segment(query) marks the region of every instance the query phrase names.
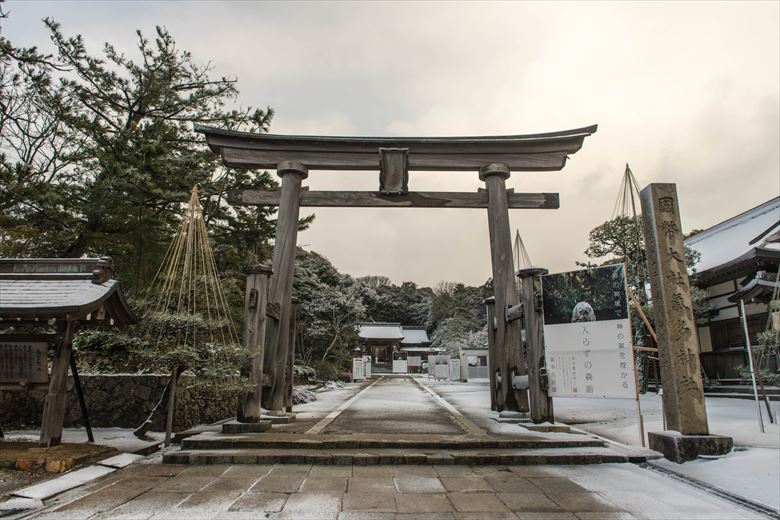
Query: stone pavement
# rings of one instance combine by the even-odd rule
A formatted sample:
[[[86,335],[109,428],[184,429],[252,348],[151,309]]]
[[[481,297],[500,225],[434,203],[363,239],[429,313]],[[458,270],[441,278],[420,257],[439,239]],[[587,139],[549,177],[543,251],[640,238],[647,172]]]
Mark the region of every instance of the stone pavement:
[[[53,499],[45,509],[23,515],[18,518],[55,519],[113,519],[248,519],[267,518],[301,520],[382,520],[421,519],[430,520],[503,519],[526,520],[743,519],[760,517],[692,488],[631,464],[609,464],[585,466],[333,466],[292,465],[216,465],[186,466],[150,463],[133,465],[101,480]]]
[[[374,385],[369,388],[352,404],[347,408],[325,429],[323,433],[402,433],[425,434],[461,434],[466,433],[461,425],[454,421],[450,413],[436,402],[424,389],[415,383],[411,377],[384,376]]]
[[[272,431],[261,433],[225,433],[216,428],[182,439],[180,451],[170,450],[164,455],[164,462],[179,464],[247,464],[304,463],[345,465],[396,464],[473,465],[506,464],[518,465],[611,463],[616,462],[642,462],[660,455],[644,449],[609,446],[602,440],[575,432],[535,432],[515,424],[501,432],[492,432],[490,428],[503,426],[493,420],[487,427],[477,425],[425,384],[409,376],[391,376],[383,375],[341,403],[331,401],[326,407],[321,407],[316,424],[311,424],[313,416],[308,417],[309,427],[302,432],[291,431],[290,425],[274,426]]]

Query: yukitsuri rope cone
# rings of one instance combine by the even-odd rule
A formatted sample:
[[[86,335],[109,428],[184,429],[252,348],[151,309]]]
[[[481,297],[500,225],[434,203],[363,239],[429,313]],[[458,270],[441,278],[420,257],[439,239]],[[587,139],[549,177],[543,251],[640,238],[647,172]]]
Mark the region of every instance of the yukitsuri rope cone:
[[[516,230],[516,233],[513,248],[514,261],[516,270],[525,269],[532,267],[532,263],[529,255],[520,235],[519,230]]]
[[[637,182],[627,162],[618,195],[612,214],[612,219],[619,217],[630,217],[636,219],[638,214],[637,209],[639,206],[639,194],[640,190]]]
[[[167,412],[165,446],[170,444],[176,398],[176,383],[183,370],[191,369],[210,360],[214,367],[230,361],[231,350],[239,350],[239,338],[231,316],[210,243],[196,185],[192,192],[176,234],[169,246],[147,294],[146,302],[145,339],[150,346],[154,357],[171,367],[171,376],[161,398],[144,423],[134,433],[142,437],[152,424],[152,419],[167,398]]]

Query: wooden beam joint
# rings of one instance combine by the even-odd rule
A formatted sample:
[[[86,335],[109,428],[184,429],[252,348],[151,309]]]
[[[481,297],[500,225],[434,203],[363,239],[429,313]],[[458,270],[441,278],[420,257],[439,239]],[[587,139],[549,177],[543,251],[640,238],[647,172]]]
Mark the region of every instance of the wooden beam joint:
[[[523,302],[513,306],[507,307],[506,312],[506,321],[509,322],[522,318],[524,313],[523,306]]]

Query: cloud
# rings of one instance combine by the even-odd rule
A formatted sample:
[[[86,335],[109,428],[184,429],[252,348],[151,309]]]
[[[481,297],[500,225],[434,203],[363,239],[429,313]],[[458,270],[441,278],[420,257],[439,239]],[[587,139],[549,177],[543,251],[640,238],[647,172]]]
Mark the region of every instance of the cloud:
[[[23,3],[10,1],[4,34],[15,42],[38,43],[44,37],[39,19],[50,14],[61,22],[66,33],[82,33],[95,49],[106,39],[131,52],[136,27],[150,34],[156,24],[167,25],[181,47],[202,61],[211,60],[219,73],[238,76],[242,104],[272,105],[278,114],[271,130],[278,133],[372,135],[496,135],[559,130],[599,123],[599,129],[561,172],[514,173],[507,183],[518,191],[560,191],[561,210],[512,210],[511,226],[519,229],[533,261],[553,271],[571,269],[587,246],[587,232],[611,216],[626,161],[642,185],[652,182],[677,182],[686,229],[708,227],[780,193],[780,4],[775,2],[737,3],[492,2],[458,3],[431,2],[151,3]],[[356,275],[377,274],[432,286],[441,279],[480,284],[491,274],[485,210],[322,209],[311,229],[301,234],[301,242],[329,257],[340,270]],[[419,190],[475,191],[481,184],[475,173],[414,172],[410,187]],[[312,172],[306,182],[313,189],[377,189],[376,172]]]

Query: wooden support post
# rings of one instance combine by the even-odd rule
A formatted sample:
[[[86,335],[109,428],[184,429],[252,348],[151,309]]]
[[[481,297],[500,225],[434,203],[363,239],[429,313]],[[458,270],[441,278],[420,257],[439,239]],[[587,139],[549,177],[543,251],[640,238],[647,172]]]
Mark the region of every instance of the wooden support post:
[[[66,400],[67,384],[67,378],[72,346],[72,341],[76,322],[67,321],[58,342],[52,364],[50,385],[48,393],[45,398],[39,446],[48,447],[59,445],[62,437]]]
[[[252,423],[259,422],[261,415],[262,379],[265,339],[268,279],[272,272],[270,267],[263,265],[255,265],[244,270],[246,277],[245,304],[245,321],[243,333],[244,347],[253,353],[250,364],[242,370],[243,375],[248,376],[251,387],[243,396],[240,403],[237,418],[239,422]]]
[[[489,374],[490,396],[491,410],[495,411],[499,411],[503,408],[502,403],[499,407],[499,394],[497,388],[496,367],[500,365],[497,350],[495,344],[495,298],[491,297],[484,300],[483,303],[486,307],[487,321],[488,353],[488,368]]]
[[[502,352],[499,368],[501,375],[501,398],[504,410],[519,412],[529,412],[528,394],[524,389],[514,390],[512,382],[514,376],[526,375],[525,358],[522,350],[520,320],[506,321],[506,308],[519,304],[519,298],[516,286],[512,252],[512,247],[506,189],[506,179],[511,175],[508,165],[493,163],[480,168],[479,177],[485,183],[488,194],[488,219],[495,300],[496,328],[495,337],[497,350]]]
[[[531,267],[519,270],[517,274],[521,281],[521,297],[523,305],[523,317],[527,350],[529,385],[530,411],[532,421],[536,423],[545,422],[554,422],[554,418],[552,397],[548,396],[546,374],[542,374],[545,369],[545,352],[543,322],[542,287],[541,276],[548,273],[547,269]]]
[[[302,164],[290,161],[283,161],[277,165],[277,173],[282,179],[273,258],[273,274],[270,280],[269,302],[279,304],[279,320],[269,320],[266,325],[266,343],[268,350],[264,360],[265,372],[270,374],[270,390],[263,393],[263,404],[270,414],[284,415],[285,373],[289,344],[289,331],[291,316],[291,302],[299,213],[299,199],[303,180],[308,176],[308,170]]]
[[[291,319],[289,331],[289,353],[285,379],[286,383],[285,398],[285,409],[288,413],[292,411],[293,402],[292,401],[292,397],[294,382],[294,363],[295,355],[297,324],[297,310],[298,306],[297,301],[294,300],[291,306]]]
[[[71,353],[70,360],[70,367],[73,378],[74,384],[79,402],[82,415],[82,420],[87,433],[88,442],[94,443],[94,438],[88,413],[88,410],[84,394],[77,368],[75,358]]]

